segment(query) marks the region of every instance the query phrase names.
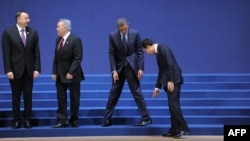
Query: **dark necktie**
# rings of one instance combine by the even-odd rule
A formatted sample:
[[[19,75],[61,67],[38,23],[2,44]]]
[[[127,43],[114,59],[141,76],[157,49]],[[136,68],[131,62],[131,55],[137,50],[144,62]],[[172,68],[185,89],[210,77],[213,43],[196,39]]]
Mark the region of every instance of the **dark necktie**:
[[[26,40],[24,32],[26,30],[22,29],[21,30],[21,35],[22,41],[24,45],[25,47],[26,45]]]
[[[126,55],[127,53],[127,44],[125,35],[122,35],[122,41],[125,52]],[[125,58],[124,66],[127,67],[128,65],[128,63],[126,59]]]
[[[123,46],[126,52],[127,46],[127,44],[125,35],[122,35],[122,40]]]
[[[61,51],[63,47],[64,38],[61,38],[58,50],[58,53],[61,54]]]

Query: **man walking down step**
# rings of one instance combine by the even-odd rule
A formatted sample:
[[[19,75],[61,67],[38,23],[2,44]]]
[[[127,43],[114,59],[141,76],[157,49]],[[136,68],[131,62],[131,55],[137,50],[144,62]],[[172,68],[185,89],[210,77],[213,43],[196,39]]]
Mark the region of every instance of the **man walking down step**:
[[[170,48],[166,45],[159,44],[155,43],[152,39],[144,39],[141,44],[145,52],[156,56],[157,63],[159,68],[158,77],[156,82],[155,89],[153,92],[153,97],[158,97],[159,93],[162,86],[164,90],[167,94],[168,98],[168,102],[170,114],[171,122],[171,127],[168,132],[168,133],[162,135],[165,137],[171,137],[178,138],[184,134],[188,134],[189,133],[189,129],[185,120],[182,113],[180,106],[180,98],[181,86],[183,83],[183,78],[182,74],[181,69],[177,63],[176,59]]]
[[[117,27],[118,29],[113,32],[109,34],[109,56],[112,74],[112,87],[110,90],[109,96],[104,117],[104,121],[102,125],[103,127],[112,125],[112,116],[115,107],[120,97],[125,80],[127,80],[130,90],[135,100],[137,106],[142,118],[139,122],[134,125],[137,126],[144,126],[152,123],[152,120],[148,112],[144,98],[141,90],[140,81],[143,75],[144,65],[144,56],[142,47],[140,45],[141,40],[139,32],[133,29],[129,28],[127,19],[123,18],[119,18],[117,21]]]

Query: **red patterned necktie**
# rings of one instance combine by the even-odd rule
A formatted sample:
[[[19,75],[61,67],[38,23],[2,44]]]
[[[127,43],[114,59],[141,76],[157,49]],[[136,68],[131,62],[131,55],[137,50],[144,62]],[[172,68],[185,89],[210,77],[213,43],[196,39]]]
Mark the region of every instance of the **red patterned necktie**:
[[[60,55],[61,53],[61,51],[63,47],[64,38],[62,38],[59,45],[58,52]]]

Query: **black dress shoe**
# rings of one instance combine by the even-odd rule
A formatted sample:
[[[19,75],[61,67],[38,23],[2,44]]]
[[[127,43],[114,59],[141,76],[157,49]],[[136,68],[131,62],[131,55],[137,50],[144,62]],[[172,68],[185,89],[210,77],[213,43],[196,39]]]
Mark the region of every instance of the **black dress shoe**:
[[[112,121],[110,120],[105,120],[102,125],[102,127],[112,126]]]
[[[174,138],[180,138],[183,134],[184,136],[185,131],[181,131],[177,132],[174,136]]]
[[[71,126],[71,127],[78,128],[79,126],[78,120],[75,120],[70,122]]]
[[[176,135],[172,132],[169,132],[161,135],[164,137],[174,137]]]
[[[189,135],[190,134],[188,130],[186,131],[184,131],[183,135]]]
[[[32,128],[31,121],[29,120],[24,120],[23,123],[24,128]]]
[[[21,121],[13,121],[12,127],[13,129],[17,129],[21,127]]]
[[[57,124],[52,126],[52,128],[65,128],[69,127],[69,123],[59,123]]]
[[[145,126],[152,123],[152,120],[150,119],[148,120],[142,120],[138,123],[137,123],[133,126]]]

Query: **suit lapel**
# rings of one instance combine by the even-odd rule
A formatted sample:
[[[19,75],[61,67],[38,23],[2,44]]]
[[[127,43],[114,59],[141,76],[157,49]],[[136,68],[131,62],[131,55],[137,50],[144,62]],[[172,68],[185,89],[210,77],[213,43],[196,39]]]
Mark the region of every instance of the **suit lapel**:
[[[71,40],[72,35],[70,34],[67,38],[63,46],[63,49],[66,47],[68,47],[69,44]],[[63,50],[62,50],[62,51],[63,51]]]
[[[19,32],[17,27],[16,26],[13,28],[13,32],[19,41],[21,45],[22,44],[24,46]]]
[[[26,27],[25,32],[26,30],[26,47],[28,47],[31,36],[30,37],[30,33],[31,35],[29,27]]]
[[[160,60],[159,62],[160,58],[160,54],[161,50],[160,51],[160,46],[158,45],[157,49],[157,53],[154,55],[156,55],[156,59],[159,66],[160,62]]]
[[[61,37],[58,37],[56,40],[56,49],[58,55],[59,44],[60,44]]]
[[[70,34],[67,38],[63,45],[63,47],[61,51],[61,55],[63,53],[66,48],[68,48],[72,38],[72,34]],[[57,46],[58,48],[61,40],[61,39],[60,37],[59,40],[57,44]],[[58,50],[57,49],[57,51],[58,51]]]

